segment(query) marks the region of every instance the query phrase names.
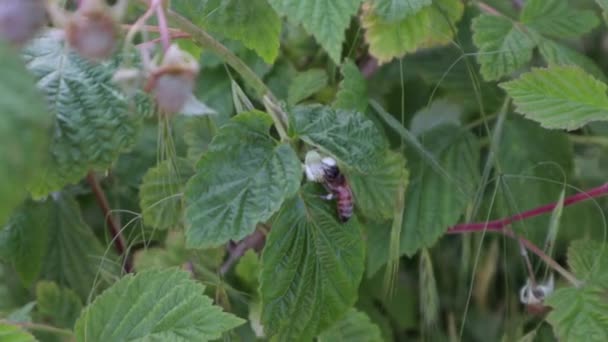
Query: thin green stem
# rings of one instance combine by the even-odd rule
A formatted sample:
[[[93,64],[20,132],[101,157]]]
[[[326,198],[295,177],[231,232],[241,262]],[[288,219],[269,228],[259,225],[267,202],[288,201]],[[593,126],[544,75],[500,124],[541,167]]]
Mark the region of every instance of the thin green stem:
[[[74,334],[71,330],[63,329],[44,324],[27,322],[15,322],[7,320],[0,320],[0,323],[3,324],[17,326],[29,330],[43,331],[59,335],[68,336],[74,339]]]
[[[181,15],[169,9],[166,13],[168,19],[178,27],[182,31],[190,35],[195,42],[211,51],[233,68],[242,78],[247,83],[252,87],[261,100],[267,99],[276,104],[276,98],[272,92],[255,72],[237,56],[222,44],[206,32]],[[269,111],[282,140],[287,140],[288,122],[274,111]]]
[[[598,136],[593,136],[579,135],[569,134],[568,137],[571,142],[578,144],[585,144],[598,145],[604,147],[608,147],[608,137]]]

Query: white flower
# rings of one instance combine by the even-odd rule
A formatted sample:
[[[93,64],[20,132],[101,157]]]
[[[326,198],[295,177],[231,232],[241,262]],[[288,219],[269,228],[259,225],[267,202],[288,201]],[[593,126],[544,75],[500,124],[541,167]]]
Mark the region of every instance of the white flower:
[[[521,288],[520,293],[520,303],[527,305],[532,305],[541,304],[547,296],[551,294],[554,290],[554,278],[552,273],[547,282],[539,284],[535,287],[533,287],[529,279],[527,279],[526,284]]]

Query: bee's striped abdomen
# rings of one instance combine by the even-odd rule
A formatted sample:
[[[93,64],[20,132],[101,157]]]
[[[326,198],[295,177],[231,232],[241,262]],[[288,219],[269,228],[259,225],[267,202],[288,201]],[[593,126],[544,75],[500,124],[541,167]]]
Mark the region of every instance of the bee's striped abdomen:
[[[341,222],[346,222],[352,217],[353,213],[353,202],[352,193],[349,187],[347,186],[341,186],[335,189],[335,193],[337,200],[337,209],[339,218]]]

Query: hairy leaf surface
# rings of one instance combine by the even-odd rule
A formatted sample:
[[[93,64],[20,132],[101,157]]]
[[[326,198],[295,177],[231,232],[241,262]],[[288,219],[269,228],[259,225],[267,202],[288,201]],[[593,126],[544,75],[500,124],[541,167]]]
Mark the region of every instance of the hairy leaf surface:
[[[326,72],[321,69],[311,69],[296,75],[292,80],[288,90],[288,96],[287,101],[289,105],[294,105],[308,98],[323,89],[328,84],[328,78]]]
[[[144,223],[153,227],[160,229],[165,229],[173,227],[181,223],[182,217],[182,205],[183,197],[182,193],[186,183],[194,173],[193,167],[190,161],[182,158],[178,158],[175,160],[167,160],[152,168],[144,175],[143,181],[140,187],[140,206],[142,210]]]
[[[550,66],[557,65],[571,65],[578,66],[600,80],[606,81],[606,77],[601,69],[590,58],[567,46],[555,42],[549,39],[544,39],[539,46],[540,53]]]
[[[160,271],[145,271],[135,275],[129,274],[116,283],[95,299],[83,312],[76,323],[75,330],[78,341],[165,341],[169,342],[206,341],[218,339],[225,332],[242,324],[244,320],[223,311],[219,307],[212,305],[212,300],[204,294],[204,286],[190,278],[189,273],[175,269],[168,269]]]
[[[472,28],[474,33],[473,40],[479,51],[477,57],[478,61],[481,65],[481,74],[485,80],[497,80],[525,66],[532,59],[532,51],[536,44],[530,36],[531,32],[524,32],[522,27],[518,26],[507,18],[483,14],[473,20]]]
[[[333,325],[316,338],[320,342],[344,341],[355,342],[380,342],[384,341],[381,335],[381,332],[378,326],[370,321],[370,319],[366,314],[355,309],[351,309],[346,315],[345,317]]]
[[[28,69],[38,78],[38,87],[46,94],[51,113],[55,118],[54,136],[49,148],[49,160],[47,165],[37,172],[40,176],[31,190],[36,197],[42,197],[67,185],[78,182],[90,169],[105,170],[114,162],[118,155],[134,143],[139,124],[139,117],[134,107],[130,108],[126,99],[111,81],[115,67],[112,62],[93,64],[84,60],[67,47],[57,32],[52,31],[35,40],[25,49],[24,56]]]
[[[278,56],[279,50],[281,27],[281,22],[279,17],[272,9],[266,0],[249,0],[245,1],[233,0],[174,0],[170,2],[174,9],[203,27],[230,39],[239,40],[247,47],[255,51],[268,63],[273,63]]]
[[[39,313],[48,320],[53,322],[53,325],[63,328],[72,329],[76,320],[80,314],[82,307],[82,303],[77,294],[68,288],[60,288],[56,283],[47,281],[42,281],[37,283],[36,288],[36,306]]]
[[[373,168],[376,162],[382,155],[388,144],[379,129],[362,113],[350,110],[335,109],[318,105],[295,107],[292,111],[292,127],[296,134],[306,142],[335,157],[350,168],[364,172]]]
[[[365,112],[368,104],[367,83],[356,64],[349,60],[341,66],[341,71],[343,78],[340,84],[336,98],[333,104],[335,108]]]
[[[305,1],[297,0],[268,0],[272,7],[279,13],[286,16],[292,21],[303,26],[307,32],[313,35],[320,44],[328,53],[332,60],[337,64],[341,63],[342,44],[345,38],[345,31],[348,27],[352,16],[355,15],[360,5],[363,0],[309,0]]]
[[[580,10],[572,8],[569,4],[567,0],[527,0],[522,10],[520,18],[523,24],[543,34],[553,36],[561,39],[572,37],[577,37],[590,31],[600,23],[597,17],[591,10]]]
[[[515,80],[505,83],[501,85],[513,99],[518,111],[528,118],[538,122],[545,128],[573,130],[579,128],[592,121],[608,120],[608,98],[606,94],[607,86],[586,73],[580,68],[572,66],[555,66],[547,68],[537,68]]]
[[[262,319],[266,333],[280,340],[299,341],[310,340],[319,333],[341,319],[355,302],[359,283],[364,269],[364,247],[359,225],[355,216],[344,225],[338,221],[334,206],[318,197],[320,188],[313,186],[306,186],[293,198],[285,203],[274,222],[262,256],[261,293],[263,306]]]
[[[230,240],[239,240],[253,232],[258,223],[266,221],[278,210],[285,199],[296,193],[302,176],[301,164],[294,151],[289,145],[277,142],[268,134],[272,121],[267,114],[259,112],[251,112],[238,115],[221,128],[209,147],[208,151],[198,163],[196,173],[186,186],[185,193],[186,204],[187,246],[200,248],[218,246]]]
[[[373,7],[375,12],[380,16],[387,21],[398,21],[408,16],[413,15],[420,11],[423,8],[431,4],[433,0],[373,0]]]
[[[19,57],[9,46],[0,41],[0,104],[0,174],[2,178],[0,185],[0,225],[5,224],[11,212],[27,195],[26,186],[30,185],[43,163],[50,135],[51,117],[45,108],[44,97],[36,88],[35,80],[27,71]]]

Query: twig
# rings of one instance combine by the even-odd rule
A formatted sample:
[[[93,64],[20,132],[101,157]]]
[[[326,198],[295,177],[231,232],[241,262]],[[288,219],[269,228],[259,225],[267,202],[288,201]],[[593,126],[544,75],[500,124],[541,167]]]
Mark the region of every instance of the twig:
[[[515,222],[552,212],[559,203],[551,203],[506,218],[486,222],[458,224],[449,228],[447,232],[449,234],[456,234],[481,231],[485,230],[490,231],[500,231],[504,228]],[[598,187],[567,197],[563,202],[564,207],[588,200],[608,194],[608,182]]]
[[[257,251],[261,250],[265,243],[266,234],[268,233],[263,230],[259,229],[253,233],[242,240],[235,244],[230,245],[227,247],[229,255],[228,259],[223,264],[220,269],[220,273],[223,277],[230,269],[238,260],[238,259],[244,255],[247,250],[252,249]]]
[[[106,224],[112,239],[115,248],[119,255],[124,257],[125,261],[123,266],[125,272],[130,273],[132,270],[132,266],[130,258],[126,253],[126,244],[124,238],[120,232],[120,226],[116,222],[112,215],[108,200],[93,171],[90,171],[87,176],[87,180],[94,193],[97,203],[104,215]]]

